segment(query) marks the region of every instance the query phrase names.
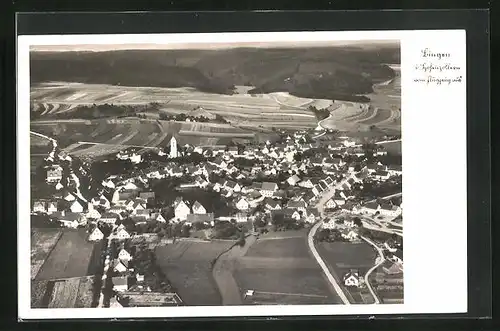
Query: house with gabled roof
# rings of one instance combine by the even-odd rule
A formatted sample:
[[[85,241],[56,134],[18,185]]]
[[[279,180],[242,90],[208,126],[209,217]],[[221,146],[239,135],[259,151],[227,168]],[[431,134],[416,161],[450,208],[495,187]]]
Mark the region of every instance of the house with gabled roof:
[[[195,223],[199,223],[212,224],[210,223],[214,221],[214,214],[212,213],[208,213],[204,214],[189,214],[187,215],[185,224],[189,225],[193,225]]]
[[[175,218],[181,221],[182,221],[186,220],[188,213],[189,215],[191,211],[189,206],[181,199],[175,203],[174,204],[174,212]]]
[[[103,239],[104,237],[104,235],[102,231],[97,227],[96,226],[90,234],[88,238],[89,241],[99,241]]]
[[[123,248],[119,251],[118,256],[119,260],[124,261],[128,261],[132,260],[132,257],[129,252]]]
[[[46,205],[47,205],[46,201],[42,200],[36,200],[33,205],[33,212],[38,212],[45,213],[47,212]]]
[[[66,192],[66,194],[64,196],[64,200],[69,201],[67,202],[75,201],[76,199],[76,198],[72,193],[68,192]]]
[[[114,271],[118,273],[124,273],[128,271],[128,265],[129,267],[128,261],[125,260],[115,259],[112,264],[113,270]]]
[[[239,210],[248,210],[249,208],[249,202],[243,197],[241,197],[236,203],[236,208]]]
[[[356,270],[350,270],[350,271],[346,273],[343,277],[343,282],[346,287],[359,287],[360,283],[360,279],[359,272]]]
[[[89,219],[97,220],[98,219],[101,217],[101,213],[96,209],[92,203],[88,203],[88,210],[86,214],[86,217]]]
[[[83,215],[79,213],[77,213],[61,211],[62,212],[54,213],[51,216],[52,219],[55,219],[62,223],[64,226],[72,228],[76,228],[80,225],[85,225],[87,221],[86,217]]]
[[[318,220],[319,220],[320,215],[317,209],[315,208],[309,208],[306,210],[306,214],[305,221],[309,223],[314,223]]]
[[[100,222],[103,222],[109,224],[115,224],[115,223],[119,218],[118,214],[110,212],[105,212],[107,213],[102,214],[100,218],[99,219]]]
[[[45,205],[47,206],[46,213],[49,214],[49,215],[58,211],[58,202],[56,201],[50,201]]]
[[[335,199],[331,198],[325,203],[325,208],[328,209],[334,209],[337,205],[334,200]]]
[[[280,211],[284,216],[285,218],[292,219],[299,221],[302,217],[301,218],[301,213],[297,210],[289,208],[286,208],[281,211]]]
[[[225,188],[232,191],[236,192],[240,192],[241,190],[241,186],[237,183],[231,180],[227,180],[224,185],[224,189]]]
[[[129,233],[125,230],[127,229],[122,228],[117,231],[114,237],[119,240],[129,239],[131,237]]]
[[[287,179],[287,183],[292,186],[295,186],[299,181],[300,183],[300,177],[296,175],[293,175]]]
[[[301,187],[308,188],[313,188],[314,186],[314,185],[311,180],[312,179],[305,179],[302,181],[298,183],[300,184],[297,184]]]
[[[278,210],[282,209],[281,207],[281,203],[280,203],[277,201],[270,198],[265,198],[263,201],[264,206],[266,209],[273,210]]]
[[[198,201],[195,201],[192,206],[192,210],[193,214],[206,214],[207,212],[206,208]]]
[[[46,175],[46,181],[49,183],[56,183],[60,181],[62,179],[63,171],[62,167],[58,165],[55,165],[48,169]]]
[[[290,200],[287,205],[287,208],[292,209],[293,209],[304,212],[306,211],[306,203],[303,201]]]
[[[278,186],[276,183],[270,182],[263,182],[260,190],[259,190],[262,195],[266,197],[270,197],[273,196],[274,192],[275,192],[278,190]]]
[[[84,208],[82,204],[77,200],[76,200],[71,204],[70,208],[71,212],[76,213],[82,213],[84,210]]]

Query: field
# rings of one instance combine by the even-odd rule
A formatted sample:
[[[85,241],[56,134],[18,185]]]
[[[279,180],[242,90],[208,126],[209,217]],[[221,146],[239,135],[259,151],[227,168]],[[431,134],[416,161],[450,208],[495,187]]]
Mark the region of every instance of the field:
[[[357,103],[353,102],[337,101],[330,107],[331,113],[330,117],[321,122],[322,127],[330,129],[335,129],[343,131],[369,131],[371,126],[375,126],[383,130],[393,130],[397,132],[401,132],[401,97],[400,74],[400,68],[395,66],[394,69],[397,76],[392,80],[380,83],[374,85],[374,92],[367,95],[370,99],[370,103]]]
[[[62,279],[47,281],[31,281],[31,308],[91,308],[93,297],[93,286],[92,284],[94,276],[88,277],[81,277]]]
[[[99,265],[100,259],[101,243],[91,243],[86,240],[86,234],[84,230],[65,230],[48,256],[36,276],[35,280],[50,280],[62,278],[69,278],[86,276],[95,274]]]
[[[346,288],[342,284],[342,276],[351,269],[359,270],[360,276],[364,277],[366,273],[375,263],[376,253],[370,245],[364,242],[358,243],[351,243],[337,242],[331,243],[321,242],[316,245],[318,252],[329,268],[332,274],[337,280],[346,293],[348,293],[354,303],[372,303],[366,300],[373,300],[367,289]]]
[[[212,274],[212,265],[214,260],[223,252],[227,250],[235,243],[230,241],[210,242],[205,243],[203,242],[179,241],[173,244],[168,244],[164,246],[157,246],[155,250],[157,261],[181,299],[188,305],[221,305],[221,298]]]
[[[62,231],[58,229],[33,229],[31,235],[31,279],[34,279],[36,277],[45,261],[60,238],[62,234]]]
[[[192,88],[130,87],[94,84],[61,83],[61,85],[53,84],[40,84],[32,87],[31,94],[31,101],[34,106],[33,110],[39,119],[48,119],[58,114],[71,113],[78,106],[90,106],[94,104],[105,104],[143,106],[154,102],[158,104],[160,108],[159,113],[176,114],[184,113],[188,115],[192,112],[198,114],[200,107],[209,116],[221,115],[234,124],[247,121],[258,123],[263,126],[281,126],[282,122],[292,122],[303,128],[314,127],[316,123],[315,115],[306,109],[310,106],[325,108],[332,104],[332,100],[299,98],[283,92],[251,95],[247,93],[230,95],[202,92]],[[154,111],[147,111],[147,114],[154,113]],[[65,89],[67,93],[62,93]]]
[[[276,236],[269,235],[257,240],[250,248],[245,255],[236,261],[234,276],[242,294],[248,290],[255,290],[254,294],[245,298],[244,304],[325,304],[340,303],[339,299],[333,294],[317,263],[311,255],[308,249],[305,235],[305,231],[293,231],[288,238],[284,235]],[[302,237],[298,235],[302,232]]]
[[[402,304],[404,299],[404,287],[403,272],[398,273],[394,274],[387,274],[382,268],[378,268],[370,277],[370,281],[373,286],[375,291],[383,303],[392,304]]]

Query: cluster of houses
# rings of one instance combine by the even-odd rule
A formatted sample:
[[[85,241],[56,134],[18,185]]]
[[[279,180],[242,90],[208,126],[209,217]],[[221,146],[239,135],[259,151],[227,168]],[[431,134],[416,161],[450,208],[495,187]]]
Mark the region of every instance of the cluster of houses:
[[[378,214],[395,217],[401,213],[400,206],[372,203],[360,206],[356,204],[356,198],[353,190],[355,186],[362,187],[364,180],[383,181],[393,176],[401,176],[401,166],[386,166],[380,163],[368,164],[359,160],[355,163],[346,162],[341,155],[353,152],[355,143],[346,138],[338,143],[330,143],[325,155],[296,160],[295,154],[319,147],[319,143],[307,143],[306,132],[301,131],[286,137],[281,142],[275,143],[268,142],[260,145],[202,147],[185,145],[184,149],[187,154],[196,153],[209,157],[206,162],[182,166],[168,160],[179,156],[177,140],[173,136],[170,142],[170,151],[168,155],[161,152],[166,161],[164,165],[152,167],[131,178],[120,176],[110,176],[102,182],[103,191],[88,201],[83,201],[81,196],[67,190],[59,199],[39,200],[34,202],[33,213],[47,213],[51,219],[60,221],[64,226],[72,227],[85,226],[88,221],[98,221],[112,225],[126,217],[130,217],[137,223],[145,223],[150,221],[165,222],[184,222],[190,225],[199,222],[213,225],[216,220],[234,219],[238,222],[246,222],[251,219],[255,210],[259,209],[272,216],[279,214],[291,219],[312,223],[318,220],[319,214],[314,205],[325,191],[334,191],[334,196],[325,204],[327,209],[338,208],[350,213]],[[229,201],[237,212],[231,215],[216,216],[198,201],[186,201],[178,197],[173,204],[174,218],[167,217],[160,210],[148,208],[148,202],[156,200],[154,192],[144,191],[145,184],[155,179],[187,176],[193,179],[188,183],[182,184],[180,188],[191,187],[211,190],[218,193]],[[47,182],[61,186],[62,168],[56,165],[47,170]],[[141,162],[141,158],[134,153],[119,152],[116,157],[120,159],[131,159],[135,162]],[[279,173],[288,175],[284,181],[272,180],[261,182],[254,181],[257,177],[271,178]],[[321,167],[324,177],[306,177],[308,169]],[[251,165],[245,165],[235,162],[239,158],[252,160]],[[115,236],[126,237],[123,227],[114,231]],[[219,174],[222,179],[215,182],[209,181],[212,173]],[[94,238],[101,237],[97,227]],[[65,200],[64,207],[60,208],[61,200]]]

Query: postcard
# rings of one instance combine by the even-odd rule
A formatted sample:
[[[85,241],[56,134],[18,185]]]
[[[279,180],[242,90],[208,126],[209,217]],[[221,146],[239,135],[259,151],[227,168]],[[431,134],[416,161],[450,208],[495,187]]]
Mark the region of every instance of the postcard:
[[[464,30],[369,31],[103,35],[46,35],[18,37],[18,213],[19,317],[24,319],[73,318],[264,316],[448,313],[467,312],[466,76],[466,35]]]

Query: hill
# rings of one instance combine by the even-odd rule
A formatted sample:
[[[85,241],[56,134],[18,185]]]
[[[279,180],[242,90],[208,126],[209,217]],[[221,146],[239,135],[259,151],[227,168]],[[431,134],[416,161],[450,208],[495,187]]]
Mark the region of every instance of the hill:
[[[394,71],[384,63],[400,63],[400,46],[389,46],[385,45],[377,48],[350,47],[306,48],[240,48],[221,50],[138,50],[95,52],[31,52],[31,84],[54,81],[62,81],[95,84],[106,84],[137,87],[192,87],[204,92],[226,94],[235,94],[235,87],[243,85],[251,87],[248,93],[288,92],[293,95],[305,98],[314,98],[367,101],[359,99],[358,95],[371,93],[373,84],[392,79],[395,75]]]

